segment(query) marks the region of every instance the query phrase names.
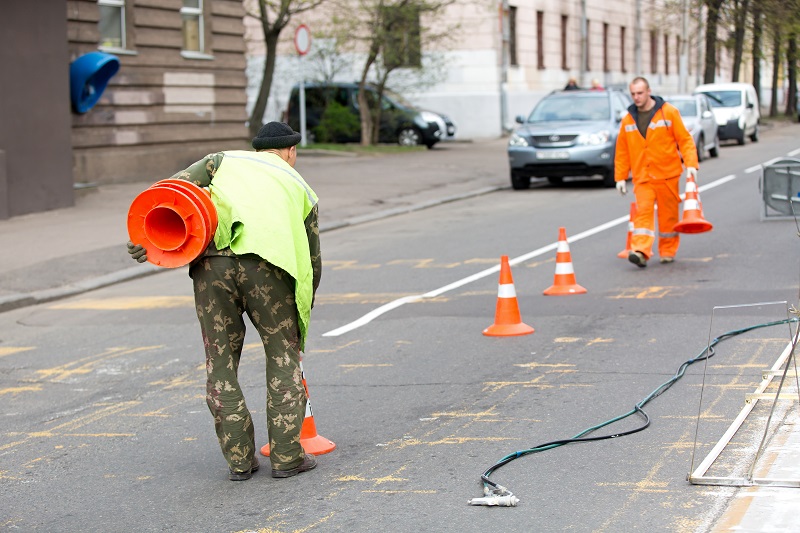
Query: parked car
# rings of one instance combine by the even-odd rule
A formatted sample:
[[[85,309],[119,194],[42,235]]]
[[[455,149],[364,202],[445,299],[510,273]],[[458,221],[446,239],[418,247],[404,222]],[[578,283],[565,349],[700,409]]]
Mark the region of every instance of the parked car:
[[[615,186],[614,171],[614,154],[620,123],[632,101],[627,93],[617,90],[560,90],[548,94],[534,108],[528,117],[519,116],[515,119],[521,124],[511,136],[508,146],[508,153],[512,187],[517,190],[529,188],[531,177],[545,177],[553,184],[560,183],[564,177],[601,175],[605,187]]]
[[[431,149],[438,141],[454,137],[455,133],[455,124],[445,115],[418,108],[393,91],[384,88],[381,103],[381,120],[379,134],[379,142],[396,142],[401,145],[410,146],[423,144]],[[359,124],[358,83],[330,82],[332,83],[305,83],[306,128],[312,140],[326,112],[332,105],[337,104],[349,114],[348,121],[352,127],[336,129],[333,135],[333,142],[359,142],[361,133]],[[288,124],[296,131],[300,131],[299,85],[294,85],[290,95],[286,117]],[[368,97],[373,104],[378,102],[378,92],[375,86],[367,85]]]
[[[686,127],[694,138],[699,160],[703,161],[707,150],[711,157],[719,157],[719,146],[718,127],[707,96],[701,93],[690,95],[677,95],[665,97],[666,101],[675,106],[679,111]]]
[[[759,141],[759,132],[760,112],[758,99],[753,84],[735,82],[733,83],[716,83],[700,85],[695,89],[694,93],[703,93],[708,96],[718,126],[719,140],[735,139],[740,145],[744,145],[748,137],[754,142]]]

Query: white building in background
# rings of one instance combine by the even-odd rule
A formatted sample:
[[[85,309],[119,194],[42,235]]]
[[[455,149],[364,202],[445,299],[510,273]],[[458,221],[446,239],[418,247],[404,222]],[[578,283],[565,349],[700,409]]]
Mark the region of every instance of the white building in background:
[[[421,90],[395,86],[391,77],[389,84],[421,107],[447,114],[457,126],[457,139],[497,137],[513,126],[515,115],[527,115],[542,96],[565,85],[574,76],[581,86],[589,86],[593,78],[605,85],[627,86],[631,79],[640,75],[648,79],[655,95],[690,91],[702,81],[704,40],[697,10],[688,13],[684,27],[684,12],[678,7],[668,11],[665,0],[493,0],[489,2],[470,2],[457,0],[440,20],[442,24],[459,23],[459,28],[446,48],[422,48],[423,64],[437,64],[436,80]],[[325,42],[323,29],[328,18],[325,3],[316,10],[294,17],[283,33],[270,97],[264,120],[279,120],[286,107],[291,87],[303,79],[319,79],[319,69],[310,57],[318,45]],[[248,94],[248,110],[252,108],[261,79],[265,54],[259,21],[246,18]],[[351,53],[338,59],[349,66],[335,76],[335,81],[353,81],[359,79],[364,57]],[[295,28],[301,24],[309,26],[314,37],[310,55],[299,57],[293,43]],[[685,26],[687,35],[684,76],[680,72],[682,37]],[[717,72],[718,80],[730,81],[730,69]],[[720,52],[720,63],[726,65],[726,52]],[[749,76],[751,68],[742,68],[742,76]],[[414,75],[416,69],[404,69],[406,74]]]

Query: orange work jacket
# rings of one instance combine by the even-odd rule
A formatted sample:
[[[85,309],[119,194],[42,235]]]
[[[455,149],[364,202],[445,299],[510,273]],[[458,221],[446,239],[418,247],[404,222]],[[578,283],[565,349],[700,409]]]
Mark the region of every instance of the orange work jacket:
[[[634,184],[679,177],[683,170],[683,166],[698,168],[698,157],[693,138],[686,128],[677,109],[659,97],[653,97],[656,102],[654,114],[648,127],[646,137],[642,136],[637,126],[636,119],[638,111],[635,105],[631,105],[621,123],[615,151],[615,181],[625,181],[631,172]]]

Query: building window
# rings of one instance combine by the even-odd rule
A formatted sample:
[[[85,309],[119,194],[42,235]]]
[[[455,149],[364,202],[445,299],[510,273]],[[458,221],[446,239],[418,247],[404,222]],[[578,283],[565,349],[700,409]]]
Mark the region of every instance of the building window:
[[[203,0],[183,0],[183,7],[179,10],[182,17],[183,41],[183,50],[193,52],[203,53],[205,45],[204,40]]]
[[[125,0],[98,0],[99,18],[98,27],[100,38],[99,44],[101,48],[126,49],[126,33],[125,4]]]
[[[510,6],[509,11],[509,16],[508,20],[509,26],[509,64],[513,66],[518,66],[517,49],[517,34],[516,30],[517,10],[517,6]]]
[[[622,74],[627,72],[626,63],[626,57],[625,53],[626,49],[626,27],[621,26],[620,39],[620,47],[621,69]]]
[[[650,51],[651,73],[658,73],[658,65],[657,61],[658,57],[658,42],[657,35],[655,31],[650,31]]]
[[[537,68],[541,70],[541,69],[545,69],[544,54],[544,40],[543,36],[544,26],[544,11],[537,11]]]
[[[603,27],[603,72],[609,72],[610,70],[608,51],[609,45],[609,24],[604,22]]]
[[[383,59],[386,66],[393,68],[407,67],[416,68],[421,67],[421,39],[420,12],[418,7],[405,5],[383,6],[383,24],[387,36]]]
[[[670,58],[669,49],[669,38],[666,33],[664,36],[664,65],[665,69],[664,71],[665,75],[669,75],[670,71],[669,70],[669,56]]]
[[[568,70],[567,49],[568,25],[568,16],[562,14],[561,19],[561,68],[564,70]]]

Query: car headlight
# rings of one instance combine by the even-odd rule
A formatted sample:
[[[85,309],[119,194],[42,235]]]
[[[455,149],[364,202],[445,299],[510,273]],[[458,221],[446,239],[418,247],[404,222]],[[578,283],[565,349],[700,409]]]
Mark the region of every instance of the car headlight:
[[[528,142],[525,138],[521,136],[516,133],[512,133],[512,134],[509,140],[509,146],[520,147],[525,147],[530,146]]]
[[[577,145],[598,145],[607,143],[610,137],[610,131],[600,131],[602,132],[590,133],[582,133],[578,136],[577,141]]]
[[[420,114],[421,118],[425,121],[431,123],[437,123],[441,121],[441,117],[438,115],[434,113],[427,111],[422,111]]]

